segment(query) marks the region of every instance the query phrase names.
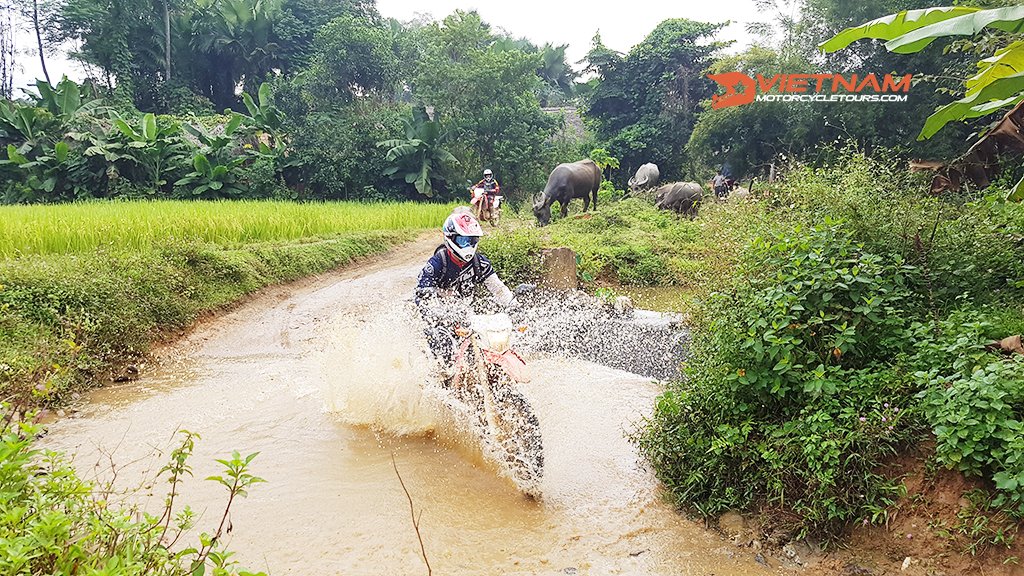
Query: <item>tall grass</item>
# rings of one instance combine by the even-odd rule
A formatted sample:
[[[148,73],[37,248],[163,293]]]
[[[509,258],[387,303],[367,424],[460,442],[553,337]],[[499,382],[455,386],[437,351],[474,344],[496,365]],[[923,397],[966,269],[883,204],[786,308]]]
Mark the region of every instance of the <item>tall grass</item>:
[[[95,202],[53,205],[0,206],[0,258],[29,254],[58,254],[90,251],[100,247],[142,249],[169,239],[206,241],[226,245],[320,237],[355,231],[404,230],[439,227],[452,205],[417,203],[359,203],[355,202],[299,203],[276,201],[145,201],[141,202]]]

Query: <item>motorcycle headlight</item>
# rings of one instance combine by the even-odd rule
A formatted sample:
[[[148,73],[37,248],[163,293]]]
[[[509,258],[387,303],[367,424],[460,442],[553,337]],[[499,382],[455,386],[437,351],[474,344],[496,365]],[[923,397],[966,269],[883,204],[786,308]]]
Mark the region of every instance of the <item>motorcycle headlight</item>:
[[[493,352],[502,353],[509,349],[511,333],[508,331],[488,331],[481,334],[481,340],[483,341],[484,347]]]
[[[470,318],[470,324],[477,336],[481,346],[493,352],[501,353],[509,349],[513,325],[507,314],[496,314],[494,315],[475,315]]]

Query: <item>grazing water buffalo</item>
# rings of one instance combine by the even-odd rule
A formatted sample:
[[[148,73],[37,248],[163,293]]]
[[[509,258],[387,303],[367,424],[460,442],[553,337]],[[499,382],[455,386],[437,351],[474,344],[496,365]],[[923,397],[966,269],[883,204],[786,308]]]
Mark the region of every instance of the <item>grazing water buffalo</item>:
[[[639,190],[646,188],[654,187],[658,183],[660,176],[660,172],[658,166],[652,163],[646,163],[639,168],[634,176],[629,181],[629,185],[631,193],[635,193]]]
[[[697,215],[697,210],[703,196],[703,190],[699,184],[694,182],[676,182],[663,185],[657,190],[655,198],[656,207],[660,209],[669,210],[684,214],[692,218]]]
[[[541,227],[549,223],[551,214],[551,205],[556,201],[560,203],[560,211],[563,218],[567,216],[569,201],[575,198],[583,198],[584,212],[589,209],[591,195],[596,210],[598,191],[602,178],[601,170],[590,158],[576,162],[559,164],[550,174],[546,185],[541,197],[533,207],[533,211]]]

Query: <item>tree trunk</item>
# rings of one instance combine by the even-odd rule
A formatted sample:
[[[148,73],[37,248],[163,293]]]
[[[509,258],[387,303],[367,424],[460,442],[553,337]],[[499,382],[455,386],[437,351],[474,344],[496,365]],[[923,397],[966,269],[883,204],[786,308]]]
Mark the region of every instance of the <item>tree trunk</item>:
[[[15,68],[14,29],[11,14],[12,7],[6,2],[0,1],[0,6],[3,10],[0,14],[0,98],[11,99],[13,92],[13,80]]]
[[[172,72],[171,69],[171,30],[170,19],[169,0],[163,0],[164,14],[165,49],[165,81],[170,81]]]
[[[38,0],[33,0],[33,23],[37,41],[41,66],[46,82],[52,86],[48,72],[46,67],[40,26],[39,21],[38,4]]]

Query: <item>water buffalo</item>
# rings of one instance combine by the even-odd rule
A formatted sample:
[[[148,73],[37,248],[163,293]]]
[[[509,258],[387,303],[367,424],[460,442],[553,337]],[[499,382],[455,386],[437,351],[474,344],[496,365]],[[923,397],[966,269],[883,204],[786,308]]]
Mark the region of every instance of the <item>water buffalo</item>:
[[[678,213],[685,214],[691,218],[696,216],[699,205],[703,196],[703,190],[699,184],[694,182],[676,182],[663,185],[656,192],[655,200],[657,208],[667,210],[672,210]]]
[[[639,190],[646,188],[653,187],[658,183],[660,176],[660,172],[658,166],[652,163],[646,163],[638,169],[634,177],[630,178],[628,183],[630,188],[631,193],[635,193]]]
[[[597,209],[597,198],[602,176],[600,168],[590,159],[586,159],[571,163],[562,163],[555,167],[550,174],[544,190],[539,200],[533,205],[533,212],[541,226],[548,224],[551,216],[551,205],[556,201],[560,203],[561,216],[566,218],[568,211],[568,202],[575,198],[583,198],[583,211],[589,210],[591,194],[593,198],[594,209]]]

